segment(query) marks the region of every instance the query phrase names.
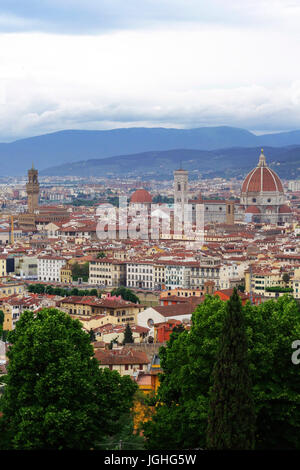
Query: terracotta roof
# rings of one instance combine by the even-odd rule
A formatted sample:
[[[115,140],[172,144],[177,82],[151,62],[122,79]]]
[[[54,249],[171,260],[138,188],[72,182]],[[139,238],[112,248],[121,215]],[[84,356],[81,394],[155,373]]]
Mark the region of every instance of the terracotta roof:
[[[283,193],[283,187],[279,177],[274,171],[267,167],[257,167],[249,173],[246,177],[243,183],[241,193],[254,192],[259,192],[264,191],[279,192]]]
[[[251,205],[253,206],[249,206],[246,210],[245,213],[249,213],[256,214],[254,213],[260,214],[261,211],[260,210],[257,206]]]
[[[283,206],[280,206],[279,211],[279,213],[290,213],[292,212],[289,206],[285,205],[281,205]]]
[[[149,192],[143,189],[137,189],[132,195],[130,201],[132,203],[151,203],[152,201],[152,197]]]
[[[95,351],[95,357],[101,364],[106,365],[111,365],[142,364],[149,364],[149,359],[146,353],[142,351],[137,351],[129,349],[124,349],[120,350],[116,350],[106,351],[99,350]]]
[[[194,311],[196,307],[196,306],[189,302],[185,302],[187,303],[181,303],[173,305],[151,307],[163,316],[166,317],[172,317],[184,315],[191,315]]]

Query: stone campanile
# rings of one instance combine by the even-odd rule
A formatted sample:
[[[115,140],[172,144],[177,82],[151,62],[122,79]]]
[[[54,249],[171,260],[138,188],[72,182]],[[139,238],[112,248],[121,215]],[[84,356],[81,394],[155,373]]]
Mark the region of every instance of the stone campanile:
[[[183,206],[184,208],[184,204],[188,204],[188,171],[181,169],[179,169],[174,171],[174,204],[179,204]]]
[[[27,196],[28,200],[28,212],[32,215],[37,208],[38,208],[39,202],[39,189],[38,174],[38,170],[34,168],[34,166],[32,163],[32,168],[28,170],[28,181],[26,185]]]

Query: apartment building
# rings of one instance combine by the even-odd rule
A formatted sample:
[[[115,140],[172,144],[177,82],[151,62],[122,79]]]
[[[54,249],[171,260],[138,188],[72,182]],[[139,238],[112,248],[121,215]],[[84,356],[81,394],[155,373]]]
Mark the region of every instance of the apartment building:
[[[38,264],[38,280],[41,281],[60,282],[61,278],[61,268],[65,265],[66,261],[63,257],[52,255],[54,256],[42,256],[37,258]]]
[[[36,298],[29,296],[25,296],[23,297],[15,297],[9,298],[2,303],[2,308],[4,315],[4,320],[3,329],[12,331],[15,327],[17,322],[22,314],[26,310],[36,310],[39,306],[39,302]]]
[[[72,315],[93,316],[104,316],[105,318],[101,319],[100,325],[111,323],[115,324],[120,323],[137,323],[137,314],[144,310],[145,306],[127,301],[123,300],[116,300],[108,298],[106,299],[98,299],[97,297],[89,296],[84,297],[76,296],[71,296],[61,300],[59,303],[60,308],[67,313]]]
[[[126,273],[127,287],[136,288],[140,288],[152,290],[154,289],[155,281],[155,273],[157,279],[162,279],[163,277],[159,277],[159,269],[155,270],[152,262],[146,262],[140,261],[142,262],[130,262],[126,264]]]
[[[114,259],[101,258],[90,261],[89,266],[89,283],[100,286],[111,287],[126,286],[126,265],[125,261]]]

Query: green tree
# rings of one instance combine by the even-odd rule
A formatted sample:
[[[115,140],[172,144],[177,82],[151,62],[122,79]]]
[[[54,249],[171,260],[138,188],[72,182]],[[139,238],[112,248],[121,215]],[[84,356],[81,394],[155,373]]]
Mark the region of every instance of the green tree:
[[[282,281],[283,280],[285,284],[289,284],[288,283],[290,279],[290,277],[288,273],[284,273],[282,277]]]
[[[43,294],[45,291],[45,285],[43,284],[37,284],[36,287],[36,293],[41,294]]]
[[[170,340],[165,347],[160,348],[160,361],[163,372],[160,378],[160,386],[157,393],[155,413],[152,420],[144,424],[144,431],[147,449],[180,449],[205,448],[209,402],[209,390],[213,384],[212,373],[219,348],[219,343],[226,314],[226,304],[217,297],[206,296],[204,302],[193,312],[191,329],[175,335],[171,334]],[[250,374],[253,386],[252,390],[256,416],[256,449],[300,449],[300,378],[299,369],[291,361],[291,343],[300,338],[300,315],[298,303],[290,296],[285,295],[275,300],[270,300],[258,305],[252,305],[248,302],[243,308],[248,345]]]
[[[45,288],[45,293],[49,295],[54,295],[54,291],[55,291],[54,287],[51,285],[47,285]]]
[[[103,252],[99,252],[97,255],[97,257],[98,259],[106,257],[106,254],[102,251]]]
[[[2,341],[6,342],[8,339],[9,330],[7,330],[3,329],[2,332]]]
[[[103,441],[100,447],[101,449],[112,450],[144,450],[144,438],[135,432],[134,428],[133,417],[131,413],[125,413],[119,417],[118,422],[119,426],[114,434],[108,435]]]
[[[138,297],[129,289],[123,286],[121,286],[117,288],[112,290],[111,293],[112,296],[120,296],[123,298],[122,299],[135,303],[140,303],[140,301]]]
[[[79,294],[79,289],[76,287],[75,287],[71,289],[70,294],[72,296],[78,296]]]
[[[124,334],[123,345],[125,345],[127,343],[134,343],[134,341],[131,328],[129,324],[130,323],[127,323]]]
[[[83,331],[80,321],[71,319],[66,313],[53,309],[44,309],[39,312],[24,312],[13,331],[9,335],[9,340],[12,345],[8,353],[9,363],[5,389],[1,405],[3,416],[0,421],[1,437],[0,448],[25,449],[84,449],[97,448],[105,438],[115,432],[121,414],[129,413],[137,385],[128,377],[122,377],[115,371],[99,369],[98,361],[94,357],[89,335]]]
[[[118,336],[115,337],[115,338],[110,341],[108,348],[111,350],[113,349],[113,345],[116,344],[118,344]]]
[[[153,203],[157,204],[158,203],[168,204],[172,204],[174,203],[174,199],[173,197],[163,196],[159,194],[153,197]]]
[[[60,296],[62,296],[63,298],[64,294],[64,289],[59,287],[55,287],[54,290],[54,294]]]
[[[255,425],[255,414],[248,359],[248,347],[246,334],[244,312],[236,289],[234,289],[233,294],[226,305],[226,314],[218,352],[213,372],[213,384],[211,392],[208,420],[207,437],[208,448],[215,449],[248,450],[254,448]]]
[[[4,318],[4,313],[1,309],[0,312],[0,334],[1,334],[3,330]]]
[[[78,281],[79,278],[82,278],[84,282],[87,282],[88,281],[89,271],[89,263],[87,262],[83,264],[78,264],[80,263],[76,262],[71,266],[72,276],[72,277],[74,281]]]
[[[5,341],[6,339],[6,330],[3,330],[4,320],[5,316],[4,318],[4,313],[1,309],[0,312],[0,340]]]
[[[90,340],[92,342],[96,341],[96,338],[94,330],[91,328],[89,332]]]

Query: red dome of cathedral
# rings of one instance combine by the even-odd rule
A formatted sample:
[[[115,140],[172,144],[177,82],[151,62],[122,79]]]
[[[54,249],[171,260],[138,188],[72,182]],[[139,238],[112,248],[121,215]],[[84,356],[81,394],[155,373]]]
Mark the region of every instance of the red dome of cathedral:
[[[276,173],[267,166],[264,155],[262,150],[259,161],[258,166],[251,171],[246,177],[243,183],[241,192],[243,193],[254,192],[258,193],[263,192],[278,192],[282,193],[284,192],[282,184],[280,179]]]
[[[137,189],[132,195],[130,201],[131,203],[140,204],[152,203],[152,197],[149,192],[144,189]]]
[[[292,219],[292,211],[286,204],[286,200],[282,183],[278,175],[272,170],[268,166],[262,149],[257,166],[247,175],[243,183],[241,191],[240,203],[245,209],[240,209],[243,213],[248,215],[247,219],[252,215],[255,220],[261,223],[276,224],[290,223]]]
[[[251,192],[283,192],[283,187],[279,177],[275,172],[268,167],[257,167],[248,174],[243,183],[242,188],[242,193]]]

